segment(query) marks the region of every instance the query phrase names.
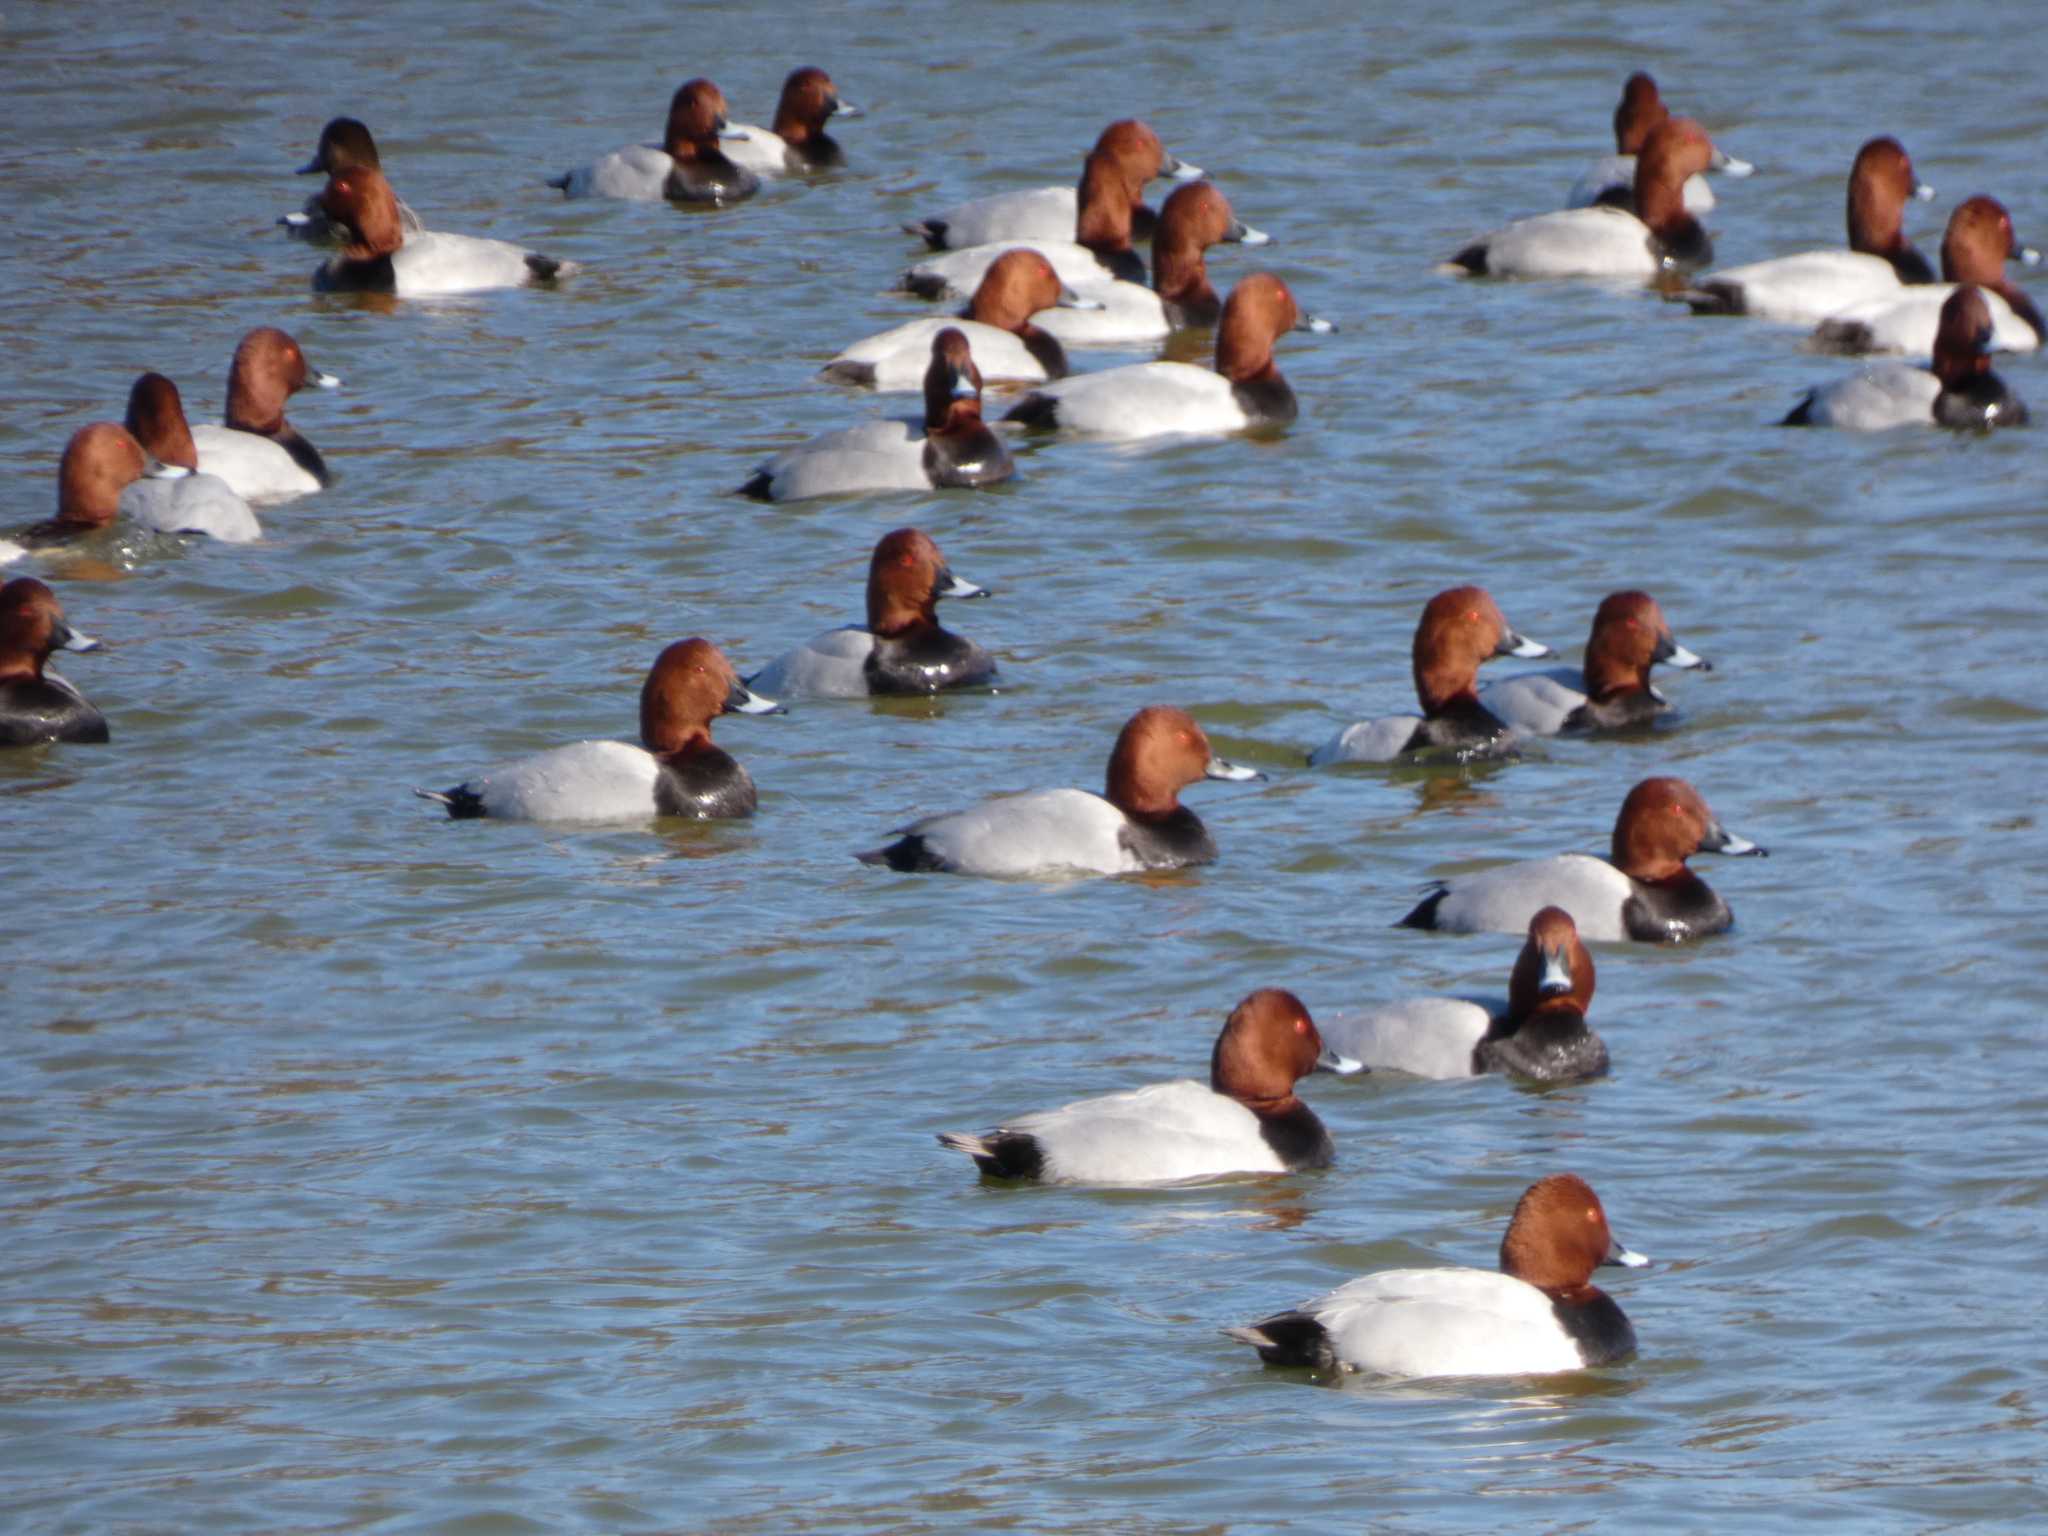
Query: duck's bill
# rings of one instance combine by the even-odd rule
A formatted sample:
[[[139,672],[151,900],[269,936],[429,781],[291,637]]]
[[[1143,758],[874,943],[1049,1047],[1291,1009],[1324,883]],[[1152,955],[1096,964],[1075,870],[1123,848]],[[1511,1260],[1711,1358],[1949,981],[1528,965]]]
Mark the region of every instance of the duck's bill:
[[[1538,981],[1538,996],[1569,995],[1573,990],[1573,980],[1567,955],[1561,950],[1552,950],[1542,953],[1543,965]]]
[[[836,99],[832,111],[827,115],[846,117],[850,118],[863,116],[863,110],[857,105],[842,98]]]
[[[177,480],[190,476],[193,472],[185,466],[170,464],[151,457],[144,471],[144,477],[157,480]]]
[[[312,370],[309,374],[308,383],[318,388],[325,389],[334,389],[340,387],[342,381],[340,377],[317,370]]]
[[[1263,781],[1267,778],[1264,773],[1246,766],[1231,763],[1220,758],[1212,756],[1205,765],[1204,777],[1208,779],[1238,782]]]
[[[1732,834],[1716,822],[1710,827],[1700,843],[1700,851],[1734,857],[1739,856],[1768,857],[1768,850],[1752,841]]]
[[[1600,1262],[1604,1266],[1639,1268],[1651,1266],[1651,1259],[1625,1247],[1616,1240],[1611,1239],[1609,1247]]]
[[[944,598],[968,599],[993,596],[991,589],[975,584],[957,576],[948,568],[941,573],[941,583],[936,590],[936,596]]]
[[[1103,310],[1106,306],[1102,300],[1081,294],[1062,283],[1055,307],[1084,311]]]
[[[309,227],[312,223],[312,216],[300,210],[280,216],[277,222],[280,226],[296,229],[303,229]]]
[[[1509,629],[1504,633],[1495,650],[1494,655],[1524,659],[1552,657],[1556,654],[1552,648]]]
[[[1912,196],[1919,201],[1932,201],[1936,196],[1936,189],[1930,184],[1922,182],[1916,182]]]
[[[1339,329],[1336,323],[1320,316],[1304,313],[1295,326],[1295,330],[1321,334],[1336,333]]]
[[[2029,246],[2021,246],[2015,251],[2014,258],[2023,264],[2029,266],[2040,265],[2043,258],[2040,249]]]
[[[1347,1056],[1326,1047],[1319,1056],[1316,1063],[1316,1071],[1343,1075],[1351,1075],[1364,1071],[1364,1064],[1359,1059]]]
[[[56,649],[80,652],[90,652],[100,648],[100,642],[95,638],[60,621],[55,631]]]
[[[1709,166],[1710,170],[1738,180],[1753,175],[1755,168],[1753,164],[1729,155],[1716,148]]]
[[[754,715],[788,714],[787,707],[779,702],[756,693],[744,684],[735,682],[725,702],[725,709],[730,712]]]
[[[1199,179],[1207,173],[1200,166],[1184,161],[1168,152],[1165,159],[1161,174],[1176,181],[1186,181]]]
[[[1660,642],[1653,654],[1654,663],[1681,669],[1713,670],[1712,662],[1673,640],[1667,639]]]
[[[1230,228],[1224,237],[1225,242],[1238,243],[1250,246],[1262,246],[1272,243],[1272,237],[1267,233],[1257,229],[1233,217]]]

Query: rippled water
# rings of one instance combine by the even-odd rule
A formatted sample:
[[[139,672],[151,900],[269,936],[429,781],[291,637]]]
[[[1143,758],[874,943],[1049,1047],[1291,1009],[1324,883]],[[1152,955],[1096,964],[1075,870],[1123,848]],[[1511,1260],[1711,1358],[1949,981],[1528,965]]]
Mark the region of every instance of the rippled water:
[[[2048,1519],[2043,1463],[2043,773],[2048,764],[2041,432],[1976,440],[1773,431],[1798,389],[1842,369],[1780,333],[1583,285],[1465,286],[1426,269],[1469,235],[1559,202],[1636,65],[1760,169],[1709,220],[1728,262],[1838,241],[1846,163],[1869,133],[1898,133],[1943,199],[1911,224],[1928,249],[1957,198],[1992,190],[2040,243],[2038,43],[2025,10],[1937,6],[1881,23],[1861,8],[1493,6],[1368,24],[1315,3],[1272,17],[1202,2],[1141,23],[1077,4],[849,7],[785,29],[743,12],[501,5],[458,14],[408,1],[361,15],[239,7],[17,7],[0,73],[11,108],[0,454],[9,527],[48,515],[61,442],[156,367],[210,414],[238,335],[277,322],[347,386],[292,413],[342,476],[332,491],[272,512],[255,548],[137,547],[52,576],[73,619],[107,644],[66,668],[109,715],[115,743],[0,757],[0,833],[11,852],[0,1377],[8,1524],[21,1530],[1114,1530],[1793,1527],[2024,1528]],[[1344,332],[1282,342],[1305,415],[1285,438],[1128,449],[1032,442],[1000,491],[763,509],[729,495],[760,453],[876,408],[811,376],[838,345],[920,309],[885,289],[912,249],[894,226],[981,192],[1066,178],[1102,121],[1141,112],[1280,242],[1259,255]],[[1616,1057],[1611,1080],[1553,1091],[1385,1080],[1311,1083],[1343,1158],[1330,1173],[1159,1193],[983,1188],[931,1132],[1192,1071],[1236,998],[1281,983],[1325,1013],[1419,990],[1500,988],[1514,943],[1389,929],[1430,876],[1490,859],[1601,846],[1622,793],[1649,771],[1681,772],[1772,859],[1704,865],[1740,914],[1734,935],[1682,951],[1602,948],[1595,1016]],[[751,824],[594,830],[447,822],[407,792],[564,739],[632,732],[637,681],[663,642],[703,632],[748,667],[857,611],[874,537],[913,521],[999,597],[954,615],[1002,658],[1001,694],[721,722],[764,795]],[[1561,1166],[1593,1181],[1624,1240],[1661,1261],[1614,1283],[1643,1347],[1621,1368],[1536,1381],[1315,1388],[1214,1333],[1375,1266],[1489,1262],[1515,1196]],[[1561,743],[1474,775],[1303,771],[1301,753],[1345,720],[1405,706],[1414,614],[1435,589],[1484,582],[1520,628],[1575,653],[1602,593],[1646,585],[1716,672],[1671,680],[1683,717],[1646,740]],[[1195,874],[1051,885],[892,877],[848,857],[909,816],[1007,789],[1097,781],[1115,728],[1146,702],[1182,702],[1270,783],[1195,790],[1224,859]],[[327,116],[369,120],[400,190],[437,227],[513,237],[588,265],[563,288],[427,306],[311,296],[311,257],[271,229]],[[542,177],[655,129],[675,83],[703,71],[760,122],[786,69],[813,60],[870,113],[842,131],[852,168],[721,215],[559,200]],[[2003,371],[2048,410],[2038,361]]]

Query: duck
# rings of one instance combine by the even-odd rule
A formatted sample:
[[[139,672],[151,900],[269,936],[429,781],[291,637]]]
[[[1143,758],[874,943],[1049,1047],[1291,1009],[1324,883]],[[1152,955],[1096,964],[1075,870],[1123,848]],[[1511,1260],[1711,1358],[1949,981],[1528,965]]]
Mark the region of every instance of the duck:
[[[839,697],[928,694],[990,685],[996,678],[996,662],[981,646],[940,626],[935,607],[941,597],[964,600],[991,596],[990,589],[956,576],[935,542],[919,528],[903,527],[884,535],[872,551],[866,593],[866,623],[829,630],[776,660],[748,681],[749,686],[782,696]]]
[[[640,695],[640,745],[614,740],[584,740],[497,767],[444,791],[415,789],[417,796],[444,805],[451,819],[491,818],[548,822],[624,822],[671,816],[701,820],[749,818],[757,808],[757,790],[746,769],[712,741],[710,725],[719,714],[734,712],[753,715],[786,713],[785,707],[743,685],[720,649],[708,640],[694,636],[665,646],[649,671]]]
[[[193,477],[186,467],[153,461],[123,424],[98,421],[77,429],[67,442],[58,471],[58,516],[21,533],[25,548],[36,549],[65,544],[108,528],[123,516],[139,528],[158,533],[207,535],[229,542],[247,542],[259,535],[250,509],[215,477]],[[194,478],[212,482],[188,500],[175,491]]]
[[[1639,151],[1651,132],[1671,117],[1652,75],[1639,71],[1629,76],[1613,119],[1618,153],[1594,160],[1575,183],[1568,198],[1568,209],[1607,204],[1634,212],[1634,181]],[[1683,183],[1682,193],[1685,210],[1696,215],[1709,212],[1717,205],[1714,192],[1703,174],[1692,174]],[[1752,164],[1727,155],[1716,146],[1706,169],[1741,180],[1754,172]]]
[[[35,577],[21,576],[0,585],[0,746],[17,747],[55,742],[106,743],[111,737],[105,717],[71,683],[45,668],[50,655],[59,649],[85,653],[98,649],[99,642],[68,624],[56,594]]]
[[[1224,1328],[1224,1335],[1253,1347],[1268,1365],[1413,1378],[1547,1374],[1615,1364],[1638,1348],[1634,1328],[1615,1300],[1589,1282],[1596,1267],[1646,1267],[1650,1261],[1617,1242],[1595,1191],[1578,1175],[1558,1172],[1535,1182],[1519,1198],[1501,1245],[1498,1271],[1459,1267],[1388,1270],[1362,1276],[1320,1297],[1247,1326]]]
[[[922,420],[881,419],[819,435],[763,463],[739,490],[752,498],[775,502],[882,491],[988,486],[1010,478],[1015,473],[1009,452],[981,418],[981,379],[965,334],[953,325],[933,336],[924,384],[925,411]]]
[[[991,264],[959,319],[926,318],[911,321],[852,344],[822,367],[824,378],[887,392],[920,388],[929,366],[932,339],[949,325],[965,336],[984,383],[1036,383],[1066,377],[1069,362],[1060,341],[1036,321],[1039,314],[1063,305],[1100,305],[1101,300],[1084,300],[1063,282],[1042,254],[1024,246],[1006,252]]]
[[[1952,212],[1941,249],[1942,282],[1920,285],[1848,307],[1819,323],[1810,339],[1817,349],[1851,354],[1886,353],[1931,356],[1942,308],[1959,284],[1974,283],[1983,290],[1994,324],[1993,346],[2002,351],[2028,351],[2039,347],[2048,328],[2033,300],[2004,274],[2007,261],[2017,259],[2030,266],[2039,262],[2039,253],[2016,242],[2009,212],[1997,199],[1981,194],[1966,199]]]
[[[357,167],[381,171],[381,159],[370,129],[358,119],[336,116],[323,127],[312,158],[297,170],[298,175],[320,174],[327,175]],[[293,237],[325,243],[342,237],[342,231],[321,209],[321,193],[310,195],[300,213],[286,216],[280,221]],[[397,206],[403,232],[409,236],[425,228],[417,213],[401,200]]]
[[[381,171],[358,167],[332,175],[321,195],[321,210],[343,230],[343,248],[315,270],[313,285],[316,291],[386,293],[407,297],[434,297],[553,282],[578,270],[575,263],[532,252],[505,241],[434,231],[404,232],[395,193]]]
[[[842,99],[828,72],[812,65],[793,69],[783,83],[771,130],[745,124],[729,124],[723,131],[717,146],[732,163],[758,177],[772,178],[839,167],[846,162],[842,147],[824,130],[832,117],[853,118],[861,115],[859,107]]]
[[[1340,1017],[1325,1025],[1325,1040],[1372,1071],[1396,1071],[1433,1080],[1502,1073],[1542,1083],[1577,1081],[1606,1074],[1610,1065],[1607,1047],[1585,1022],[1595,988],[1595,968],[1569,912],[1555,905],[1542,908],[1530,919],[1526,940],[1512,968],[1506,1001],[1437,997],[1410,999]]]
[[[332,475],[319,450],[285,418],[285,407],[291,396],[308,387],[324,390],[339,388],[341,379],[311,366],[296,338],[280,328],[260,325],[242,336],[229,368],[224,424],[202,423],[187,430],[204,474],[222,479],[236,495],[251,503],[278,503],[320,491],[332,484]]]
[[[1554,656],[1550,647],[1516,633],[1486,589],[1467,585],[1439,592],[1425,606],[1412,642],[1412,669],[1422,714],[1383,717],[1349,724],[1308,756],[1310,767],[1350,762],[1391,762],[1405,757],[1446,756],[1458,762],[1513,755],[1513,735],[1507,725],[1480,702],[1477,692],[1478,669],[1488,659],[1506,656],[1529,658]]]
[[[1910,424],[1980,431],[2027,424],[2028,409],[1989,366],[1995,331],[1992,313],[1983,290],[1973,283],[1958,285],[1942,306],[1929,369],[1895,363],[1876,365],[1856,375],[1811,389],[1780,424],[1791,426],[1828,426],[1872,432]]]
[[[201,472],[196,447],[176,384],[162,373],[145,372],[131,386],[123,425],[147,458],[187,472],[175,477],[145,475],[129,484],[120,495],[120,510],[142,525],[161,531],[209,536],[225,542],[253,542],[261,537],[261,525],[246,501],[220,476]]]
[[[1672,118],[1652,131],[1637,160],[1634,211],[1600,204],[1541,215],[1513,222],[1462,248],[1441,268],[1454,275],[1535,278],[1580,277],[1652,278],[1667,270],[1703,267],[1712,261],[1711,241],[1682,200],[1682,183],[1711,163],[1712,145],[1703,128],[1690,118]]]
[[[1005,419],[1035,429],[1063,431],[1123,440],[1182,434],[1220,434],[1252,428],[1280,428],[1297,419],[1299,408],[1294,392],[1273,361],[1274,339],[1288,330],[1328,333],[1337,329],[1330,321],[1302,312],[1284,282],[1272,273],[1255,272],[1240,280],[1225,303],[1217,329],[1215,370],[1179,362],[1159,361],[1115,368],[1059,380],[1029,393],[1006,413]]]
[[[1359,1064],[1327,1050],[1306,1007],[1292,991],[1269,986],[1250,993],[1231,1011],[1213,1047],[1209,1082],[1181,1079],[1023,1115],[985,1133],[940,1132],[940,1145],[969,1155],[984,1176],[1046,1183],[1136,1186],[1324,1168],[1334,1161],[1334,1146],[1323,1122],[1294,1091],[1299,1080],[1317,1071],[1356,1072]]]
[[[1135,713],[1122,728],[1109,759],[1105,791],[1099,795],[1072,788],[1031,792],[989,800],[970,810],[929,816],[907,826],[894,843],[856,855],[861,862],[904,872],[936,872],[1003,877],[1042,877],[1071,874],[1116,874],[1208,864],[1218,857],[1217,845],[1196,814],[1179,803],[1179,790],[1204,779],[1243,782],[1264,779],[1263,773],[1218,758],[1193,716],[1178,708],[1151,705]]]
[[[1111,346],[1161,340],[1180,328],[1216,324],[1222,304],[1209,280],[1205,256],[1208,247],[1218,243],[1267,244],[1270,237],[1239,220],[1222,192],[1210,181],[1197,181],[1178,186],[1161,207],[1153,242],[1153,286],[1112,279],[1084,289],[1090,304],[1046,316],[1045,329],[1067,345]]]
[[[1860,147],[1849,175],[1847,209],[1848,249],[1805,252],[1706,274],[1669,298],[1687,303],[1696,314],[1747,315],[1773,322],[1811,325],[1856,303],[1896,293],[1902,285],[1933,283],[1934,270],[1903,233],[1903,213],[1908,201],[1931,199],[1934,190],[1918,180],[1908,153],[1894,137],[1878,135]]]
[[[1727,831],[1692,784],[1674,777],[1654,777],[1638,782],[1625,799],[1615,823],[1608,858],[1572,853],[1512,863],[1441,881],[1397,926],[1455,932],[1524,932],[1533,914],[1545,906],[1558,905],[1571,913],[1582,937],[1591,941],[1682,942],[1726,931],[1734,921],[1729,904],[1687,867],[1686,860],[1696,853],[1767,857],[1767,849]]]
[[[1057,186],[1002,193],[964,203],[939,216],[902,225],[905,232],[924,240],[932,250],[957,249],[1008,242],[1067,241],[1075,230],[1080,198],[1074,186]],[[1137,119],[1120,119],[1106,127],[1090,151],[1123,160],[1131,173],[1130,179],[1141,189],[1132,206],[1133,235],[1142,239],[1151,233],[1152,215],[1142,202],[1142,184],[1161,177],[1184,181],[1201,178],[1206,172],[1170,153],[1148,125]]]
[[[1072,223],[1057,237],[1025,241],[1007,240],[951,249],[913,265],[903,274],[899,287],[926,299],[963,298],[975,288],[990,262],[1021,243],[1041,252],[1053,265],[1063,281],[1077,288],[1113,279],[1145,283],[1146,267],[1133,248],[1135,208],[1141,207],[1146,164],[1125,150],[1096,148],[1085,160]]]
[[[547,181],[570,199],[594,197],[650,201],[665,200],[723,208],[745,200],[757,193],[761,180],[755,172],[735,163],[727,154],[721,137],[730,129],[725,95],[711,80],[695,77],[678,88],[672,97],[661,143],[630,145],[586,166],[578,167]]]
[[[1679,643],[1655,598],[1637,589],[1610,593],[1596,610],[1581,669],[1561,668],[1519,674],[1489,684],[1478,693],[1478,703],[1520,737],[1638,728],[1669,712],[1673,706],[1648,678],[1652,666],[1664,665],[1683,670],[1712,671],[1712,663]]]

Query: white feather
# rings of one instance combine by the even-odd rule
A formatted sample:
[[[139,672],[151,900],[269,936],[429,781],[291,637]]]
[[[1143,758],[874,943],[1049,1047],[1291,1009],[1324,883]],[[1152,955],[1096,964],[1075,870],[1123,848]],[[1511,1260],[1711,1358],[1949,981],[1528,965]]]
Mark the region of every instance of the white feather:
[[[1078,375],[1043,385],[1033,393],[1052,397],[1059,401],[1056,418],[1060,430],[1126,440],[1171,434],[1216,434],[1242,429],[1250,423],[1228,380],[1211,369],[1178,362],[1155,362]]]
[[[1044,255],[1062,282],[1075,289],[1102,284],[1114,278],[1091,249],[1072,243],[1070,227],[1066,237],[1058,240],[995,242],[937,254],[913,265],[905,276],[921,284],[936,279],[946,284],[942,296],[965,301],[975,292],[988,268],[999,256],[1012,249],[1029,248]]]
[[[1003,1128],[1033,1135],[1045,1159],[1042,1177],[1048,1181],[1125,1185],[1159,1183],[1232,1174],[1285,1171],[1285,1165],[1262,1135],[1257,1117],[1238,1101],[1213,1091],[1206,1083],[1185,1079],[1075,1103],[1008,1121]]]
[[[1506,1011],[1505,998],[1495,1008],[1475,1001],[1446,997],[1424,997],[1402,1000],[1359,1012],[1336,1015],[1318,1021],[1318,1028],[1326,1047],[1363,1062],[1368,1069],[1398,1071],[1433,1079],[1474,1076],[1472,1052],[1489,1028],[1495,1015]]]
[[[749,686],[772,697],[865,697],[870,692],[864,666],[875,647],[875,635],[862,626],[850,625],[821,634],[775,660],[752,680]]]
[[[1603,195],[1613,190],[1627,191],[1632,199],[1637,159],[1634,155],[1612,154],[1593,161],[1573,185],[1566,204],[1569,209],[1588,207],[1598,202]],[[1696,173],[1687,178],[1681,190],[1685,210],[1696,215],[1711,211],[1716,205],[1716,197],[1705,177]]]
[[[1076,186],[1059,186],[1004,193],[966,202],[939,216],[945,224],[944,246],[953,250],[1004,242],[1071,242],[1078,223],[1078,194]]]
[[[882,392],[919,390],[931,364],[931,341],[942,329],[958,329],[966,336],[973,360],[985,383],[1012,381],[1035,383],[1047,380],[1046,369],[1014,333],[979,322],[955,318],[932,317],[914,320],[856,342],[835,356],[825,367],[843,363],[872,365],[876,372],[873,387]],[[1041,324],[1051,316],[1057,310],[1033,317]]]
[[[656,813],[654,790],[660,766],[651,754],[638,746],[615,740],[586,740],[490,768],[463,786],[479,795],[486,814],[498,818],[543,821],[620,821],[652,818]]]
[[[932,482],[925,465],[926,434],[921,420],[880,419],[820,435],[777,455],[764,466],[770,476],[770,499],[780,501],[875,491],[932,489]]]
[[[1384,1271],[1358,1278],[1303,1307],[1324,1326],[1336,1356],[1353,1369],[1384,1375],[1415,1377],[1537,1374],[1580,1369],[1584,1363],[1578,1346],[1557,1321],[1550,1298],[1531,1284],[1500,1272],[1464,1267]]]
[[[1400,715],[1357,722],[1342,729],[1310,755],[1310,766],[1324,766],[1348,762],[1385,762],[1395,760],[1423,722],[1420,716]]]
[[[282,501],[320,490],[320,482],[275,441],[260,435],[209,423],[190,428],[202,475],[218,476],[236,494],[251,502]]]
[[[1952,283],[1906,285],[1896,294],[1851,305],[1821,321],[1817,335],[1831,344],[1840,344],[1837,328],[1857,325],[1868,329],[1869,337],[1861,351],[1931,357],[1942,306],[1956,289]],[[2029,351],[2039,346],[2040,340],[2030,324],[2020,319],[2003,297],[1988,289],[1980,289],[1993,319],[1992,350]]]
[[[1530,919],[1544,906],[1557,904],[1572,915],[1582,939],[1589,941],[1619,941],[1629,938],[1622,917],[1624,904],[1634,893],[1634,883],[1608,860],[1582,854],[1566,854],[1519,862],[1449,879],[1447,893],[1435,909],[1435,927],[1443,931],[1526,933]]]
[[[920,836],[927,850],[956,872],[990,876],[1048,875],[1066,872],[1124,873],[1141,867],[1118,838],[1127,823],[1124,813],[1097,794],[1065,787],[990,800],[971,809],[927,817],[905,830]]]
[[[1475,243],[1486,247],[1485,270],[1489,275],[1515,277],[1566,277],[1579,276],[1652,277],[1660,270],[1660,259],[1650,250],[1650,228],[1632,213],[1607,205],[1556,212],[1521,220],[1496,230]]]
[[[1808,424],[1862,431],[1879,431],[1907,425],[1932,426],[1935,422],[1934,407],[1943,387],[1933,373],[1923,368],[1894,363],[1878,365],[1813,390],[1808,405]]]
[[[119,500],[120,512],[140,526],[159,532],[200,534],[231,543],[253,542],[261,537],[260,525],[247,503],[218,475],[199,473],[172,479],[141,479],[128,485]]]

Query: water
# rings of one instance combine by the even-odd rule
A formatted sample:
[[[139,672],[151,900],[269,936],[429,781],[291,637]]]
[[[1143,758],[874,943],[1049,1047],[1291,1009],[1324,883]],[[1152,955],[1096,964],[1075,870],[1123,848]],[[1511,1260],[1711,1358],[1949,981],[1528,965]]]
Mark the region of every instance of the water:
[[[145,547],[54,579],[73,620],[108,643],[66,668],[112,720],[116,742],[0,760],[0,835],[11,850],[0,1360],[9,1526],[24,1530],[1152,1530],[1637,1526],[2016,1528],[2042,1523],[2043,897],[2039,786],[2047,759],[2040,438],[1779,433],[1765,425],[1840,365],[1772,332],[1581,285],[1463,286],[1426,267],[1500,218],[1556,206],[1639,64],[1760,170],[1709,220],[1729,263],[1839,240],[1843,175],[1863,137],[1896,132],[1943,199],[1911,217],[1925,249],[1960,196],[1990,189],[2038,243],[2037,149],[2048,113],[2020,11],[1506,7],[1372,24],[1314,3],[1269,18],[1210,3],[1120,28],[1076,4],[846,8],[787,43],[742,13],[505,5],[463,21],[409,0],[369,15],[227,7],[18,8],[0,75],[11,110],[0,453],[8,527],[48,515],[61,442],[154,366],[210,414],[238,335],[277,322],[347,385],[292,412],[342,476],[246,549]],[[764,509],[729,496],[759,454],[876,408],[810,375],[841,344],[919,310],[885,288],[912,252],[894,225],[986,191],[1065,178],[1102,121],[1141,112],[1281,243],[1255,254],[1345,330],[1281,344],[1305,416],[1285,438],[1130,450],[1034,442],[1003,490]],[[1734,935],[1678,952],[1602,947],[1595,1013],[1617,1071],[1592,1086],[1312,1082],[1343,1159],[1327,1174],[1162,1193],[984,1189],[931,1133],[1200,1069],[1224,1012],[1255,985],[1290,985],[1319,1013],[1426,990],[1499,990],[1514,942],[1390,930],[1430,876],[1492,859],[1600,846],[1626,787],[1654,770],[1683,773],[1770,861],[1701,861],[1740,916]],[[595,830],[446,822],[407,792],[564,739],[632,732],[638,679],[666,640],[703,632],[748,667],[858,611],[867,549],[910,522],[1000,596],[953,615],[1002,659],[1002,694],[721,722],[764,794],[752,824]],[[1387,1264],[1489,1263],[1516,1194],[1555,1168],[1580,1171],[1655,1269],[1613,1282],[1643,1341],[1637,1361],[1577,1378],[1319,1389],[1214,1332]],[[1408,703],[1407,639],[1429,593],[1475,579],[1523,630],[1574,653],[1604,592],[1644,585],[1717,671],[1668,681],[1684,718],[1648,740],[1563,743],[1470,777],[1299,766],[1338,723]],[[893,877],[849,858],[910,816],[1005,789],[1097,782],[1115,728],[1147,702],[1181,702],[1271,783],[1194,790],[1224,860],[1195,874],[1045,886]],[[370,121],[401,192],[438,227],[511,237],[589,265],[564,288],[426,307],[311,296],[311,257],[269,227],[310,189],[289,174],[336,111]],[[541,177],[655,130],[675,83],[704,71],[756,122],[788,67],[815,59],[870,113],[842,131],[852,169],[720,215],[558,200]],[[2038,362],[2003,371],[2048,409]]]

